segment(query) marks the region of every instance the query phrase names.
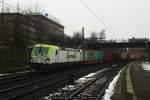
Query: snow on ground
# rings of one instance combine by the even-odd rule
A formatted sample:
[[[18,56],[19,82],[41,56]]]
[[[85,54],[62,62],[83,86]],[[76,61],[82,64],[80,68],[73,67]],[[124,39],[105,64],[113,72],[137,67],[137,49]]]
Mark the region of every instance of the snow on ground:
[[[25,71],[15,72],[18,74],[29,73],[31,71],[27,70],[23,70]]]
[[[72,91],[76,89],[77,89],[78,86],[82,85],[88,81],[92,80],[94,77],[94,75],[97,73],[91,73],[85,76],[80,78],[81,79],[76,80],[74,85],[67,85],[64,87],[60,89],[57,90],[60,91],[55,93],[49,94],[50,95],[43,98],[46,100],[51,100],[51,97],[54,96],[61,96],[63,91]]]
[[[105,69],[98,71],[94,73],[91,73],[85,76],[80,78],[77,80],[76,80],[74,85],[68,85],[60,89],[57,90],[59,91],[51,94],[49,94],[49,95],[44,97],[44,100],[51,100],[51,97],[54,96],[61,96],[63,91],[72,91],[76,89],[80,86],[85,84],[87,82],[93,79],[99,74],[104,71],[108,69],[109,68],[105,68]]]
[[[87,78],[90,77],[94,76],[96,73],[91,73],[86,76],[83,76]]]
[[[12,74],[6,73],[4,74],[0,74],[0,76],[3,76],[10,75]]]
[[[67,85],[67,86],[62,88],[62,90],[67,90],[71,91],[76,89],[75,85]]]
[[[26,70],[24,71],[22,71],[14,73],[8,73],[0,74],[0,76],[6,76],[10,75],[17,74],[29,73],[31,71]]]
[[[118,64],[115,64],[111,66],[115,67],[118,66],[116,65]]]
[[[93,79],[94,77],[95,79],[95,75],[96,76],[100,73],[108,69],[106,67],[105,69],[98,71],[94,73],[91,73],[83,77],[82,77],[75,81],[75,83],[79,84],[83,84],[88,81]]]
[[[115,75],[115,77],[111,82],[108,87],[105,91],[105,93],[102,99],[103,100],[111,100],[111,98],[114,92],[116,84],[120,76],[121,70],[116,77]]]
[[[83,77],[82,77],[79,79],[75,81],[75,83],[80,84],[82,84],[93,79],[96,73],[91,73],[87,75]]]
[[[149,62],[146,62],[142,63],[142,66],[144,70],[149,72],[150,70],[150,63]]]

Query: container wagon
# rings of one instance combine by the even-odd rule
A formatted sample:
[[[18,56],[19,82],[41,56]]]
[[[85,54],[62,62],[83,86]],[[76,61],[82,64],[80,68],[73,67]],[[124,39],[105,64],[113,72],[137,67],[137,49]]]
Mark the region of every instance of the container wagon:
[[[112,52],[107,49],[104,49],[104,61],[105,63],[108,62],[112,61]]]
[[[141,48],[131,48],[128,50],[129,58],[132,60],[142,59],[144,56],[143,49]]]
[[[104,52],[101,50],[83,50],[83,63],[86,64],[95,64],[102,63],[104,58]]]

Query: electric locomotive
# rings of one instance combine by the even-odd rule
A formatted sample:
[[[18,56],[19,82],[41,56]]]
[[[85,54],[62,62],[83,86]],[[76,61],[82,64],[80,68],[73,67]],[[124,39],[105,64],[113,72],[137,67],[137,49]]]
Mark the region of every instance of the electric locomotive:
[[[38,70],[47,69],[56,68],[56,69],[61,67],[62,65],[66,65],[69,64],[69,65],[73,64],[77,64],[81,63],[82,59],[82,50],[78,49],[68,48],[62,48],[56,45],[42,44],[36,44],[33,48],[31,54],[31,58],[32,68]],[[62,66],[64,67],[66,66]]]

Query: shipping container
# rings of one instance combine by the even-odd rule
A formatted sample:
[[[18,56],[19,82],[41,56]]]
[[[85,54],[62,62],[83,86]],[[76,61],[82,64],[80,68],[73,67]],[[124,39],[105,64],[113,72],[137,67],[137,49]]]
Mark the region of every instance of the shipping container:
[[[104,49],[104,62],[108,62],[112,60],[112,52],[107,49]]]
[[[121,59],[123,60],[128,59],[128,53],[126,52],[122,53],[121,54]]]
[[[120,53],[114,52],[112,52],[112,61],[120,61],[121,56]]]
[[[130,48],[128,51],[129,54],[129,58],[134,60],[138,59],[142,59],[144,56],[143,49],[141,48]]]
[[[95,56],[96,54],[95,50],[84,50],[84,60],[96,60]]]
[[[83,59],[84,64],[95,64],[96,62],[96,51],[94,50],[84,50],[83,53],[83,57],[84,61]]]
[[[99,63],[103,62],[104,58],[104,51],[100,50],[96,51],[96,61]]]

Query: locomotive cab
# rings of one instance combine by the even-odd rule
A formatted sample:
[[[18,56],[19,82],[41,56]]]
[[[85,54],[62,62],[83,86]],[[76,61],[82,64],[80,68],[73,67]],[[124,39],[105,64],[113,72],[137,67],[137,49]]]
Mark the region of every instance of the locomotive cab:
[[[31,57],[31,61],[32,63],[41,64],[51,64],[57,62],[58,47],[53,45],[39,44],[38,44],[34,46],[32,50]]]

